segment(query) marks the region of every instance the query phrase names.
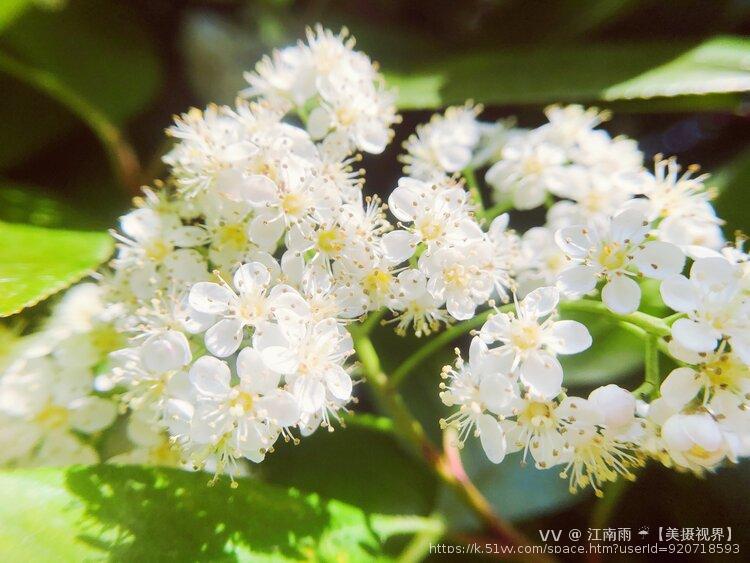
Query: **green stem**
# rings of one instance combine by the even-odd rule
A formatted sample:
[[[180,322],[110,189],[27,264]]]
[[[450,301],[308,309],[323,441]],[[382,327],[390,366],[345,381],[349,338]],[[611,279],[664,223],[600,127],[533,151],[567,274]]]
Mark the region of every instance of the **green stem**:
[[[591,527],[601,529],[608,527],[615,510],[625,491],[632,482],[624,478],[620,478],[608,485],[604,491],[604,496],[597,501],[592,512]]]
[[[665,323],[663,319],[637,311],[633,313],[623,315],[615,313],[609,310],[602,302],[588,299],[579,299],[581,300],[565,301],[561,302],[559,306],[561,311],[588,312],[604,315],[617,320],[626,322],[642,329],[651,335],[659,337],[669,336],[671,333],[670,327]]]
[[[474,329],[481,327],[491,315],[495,313],[495,309],[490,309],[479,314],[471,319],[459,323],[450,327],[427,342],[415,352],[404,360],[393,372],[390,379],[390,384],[393,388],[397,388],[400,384],[418,365],[462,335]],[[507,304],[497,310],[504,311],[512,310],[514,306],[513,304]]]
[[[655,398],[658,394],[661,383],[659,365],[659,359],[658,338],[652,337],[645,341],[644,359],[645,367],[645,383],[649,385],[649,392],[651,399]]]
[[[5,54],[0,52],[0,71],[4,72],[48,96],[64,106],[79,118],[92,130],[104,147],[112,167],[121,184],[131,193],[138,193],[141,183],[141,167],[136,152],[124,137],[116,125],[112,123],[106,115],[62,82],[54,75],[46,71],[32,67]]]
[[[529,544],[528,540],[508,523],[498,517],[490,504],[476,487],[466,479],[456,475],[439,450],[428,438],[422,426],[409,412],[400,394],[388,382],[388,378],[383,371],[376,351],[369,337],[358,330],[352,331],[354,346],[357,353],[369,386],[381,406],[392,419],[395,433],[406,441],[411,450],[421,457],[439,478],[447,485],[453,488],[498,539],[509,545]]]
[[[484,207],[480,188],[473,169],[471,168],[467,168],[462,171],[469,191],[480,215],[484,214]]]
[[[398,559],[399,563],[417,563],[423,560],[429,554],[431,545],[435,544],[445,533],[445,527],[438,514],[431,516],[435,521],[441,523],[441,526],[435,526],[434,529],[426,529],[414,535],[414,536],[401,553]]]
[[[500,215],[513,209],[514,207],[512,200],[505,200],[485,210],[480,216],[483,219],[487,221],[492,221],[496,217]]]

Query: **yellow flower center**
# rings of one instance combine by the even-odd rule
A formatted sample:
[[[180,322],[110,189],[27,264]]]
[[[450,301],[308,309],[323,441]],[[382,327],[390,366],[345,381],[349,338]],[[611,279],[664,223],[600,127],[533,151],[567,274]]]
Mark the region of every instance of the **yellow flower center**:
[[[704,366],[703,371],[709,379],[712,385],[722,388],[736,389],[742,380],[750,377],[750,368],[737,360],[732,354],[722,354],[717,358]]]
[[[519,420],[523,420],[527,424],[537,427],[550,425],[552,421],[552,410],[547,402],[529,402],[526,407],[519,416]]]
[[[612,242],[603,245],[601,248],[597,257],[597,261],[604,267],[609,270],[617,270],[623,268],[627,262],[627,252],[620,244]]]
[[[540,173],[545,169],[544,165],[535,155],[531,155],[524,159],[522,165],[522,170],[524,175],[535,175]]]
[[[456,288],[465,288],[469,283],[469,276],[467,270],[462,265],[456,264],[451,266],[450,266],[444,270],[444,278],[447,285]]]
[[[534,349],[538,347],[541,335],[541,330],[538,324],[534,322],[525,322],[517,319],[512,325],[511,332],[511,343],[518,348],[522,350]]]
[[[432,217],[424,217],[416,226],[423,240],[428,241],[432,241],[438,239],[444,232],[444,226],[440,221]]]
[[[281,204],[282,208],[287,215],[297,216],[302,214],[305,209],[303,198],[298,194],[294,193],[290,193],[284,195],[281,199]]]
[[[248,240],[245,228],[240,224],[228,224],[219,228],[216,233],[216,237],[220,244],[228,246],[237,249],[241,249],[246,245]]]
[[[323,252],[330,255],[335,255],[343,251],[345,238],[344,234],[339,228],[333,228],[331,229],[321,230],[318,234],[318,240],[317,247]]]
[[[42,426],[49,429],[57,429],[67,426],[69,415],[67,408],[52,404],[49,404],[41,411],[36,416],[36,422]]]
[[[390,288],[392,280],[392,276],[388,271],[376,269],[366,275],[363,280],[363,288],[366,293],[370,295],[378,295],[386,293]]]
[[[169,254],[172,247],[160,239],[154,239],[145,249],[146,254],[149,259],[156,262],[162,262]]]
[[[701,446],[696,444],[695,444],[686,452],[689,456],[703,460],[707,460],[711,458],[714,454],[714,452],[710,452]]]
[[[254,401],[253,396],[245,391],[239,391],[237,395],[231,402],[231,409],[241,415],[242,414],[252,411]]]

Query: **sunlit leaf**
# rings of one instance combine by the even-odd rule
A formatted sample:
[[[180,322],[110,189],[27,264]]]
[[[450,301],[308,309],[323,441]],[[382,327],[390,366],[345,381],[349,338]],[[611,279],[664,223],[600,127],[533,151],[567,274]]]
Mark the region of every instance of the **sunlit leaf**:
[[[317,560],[321,561],[391,559],[387,539],[396,536],[441,528],[440,522],[414,516],[391,516],[369,513],[348,504],[244,479],[238,480],[239,488],[232,489],[227,478],[212,487],[207,486],[208,475],[161,468],[95,466],[90,468],[24,470],[0,473],[0,552],[7,561],[85,561],[106,559],[117,561],[190,561],[245,560],[260,561]]]
[[[69,286],[91,272],[110,256],[112,249],[112,239],[105,233],[46,229],[28,225],[0,223],[0,238],[3,242],[0,248],[0,316],[8,316],[36,303]]]
[[[527,104],[531,103],[617,101],[659,97],[672,98],[719,94],[726,95],[718,99],[728,107],[735,107],[740,99],[726,94],[736,94],[750,90],[750,40],[736,37],[719,37],[700,44],[652,43],[609,45],[563,46],[469,54],[445,59],[423,68],[414,68],[411,72],[386,74],[390,83],[399,88],[399,104],[402,109],[432,108],[471,99],[488,104]]]

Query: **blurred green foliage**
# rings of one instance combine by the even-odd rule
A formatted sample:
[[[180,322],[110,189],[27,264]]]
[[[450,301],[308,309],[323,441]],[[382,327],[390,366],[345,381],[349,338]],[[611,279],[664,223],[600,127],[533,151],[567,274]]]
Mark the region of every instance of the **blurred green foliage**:
[[[111,248],[104,235],[78,231],[110,227],[142,184],[163,173],[159,158],[165,149],[163,131],[173,114],[210,101],[230,102],[243,83],[241,76],[264,52],[297,39],[308,25],[348,26],[364,50],[379,62],[392,83],[401,87],[400,102],[404,110],[429,109],[470,98],[485,104],[487,120],[517,114],[523,127],[540,124],[542,106],[556,101],[594,103],[617,110],[608,130],[637,137],[646,153],[676,154],[683,163],[699,162],[715,174],[718,213],[727,220],[727,234],[749,229],[750,133],[747,106],[750,77],[750,3],[737,1],[573,0],[538,3],[515,0],[448,2],[240,0],[128,1],[100,0],[0,0],[0,221],[1,314],[36,302],[77,279],[106,258]],[[345,431],[317,434],[298,447],[282,446],[258,469],[255,482],[243,482],[238,494],[223,482],[213,489],[204,488],[205,477],[155,469],[103,468],[27,472],[0,476],[0,552],[8,559],[111,557],[115,559],[239,559],[280,554],[332,556],[342,550],[360,555],[391,557],[404,545],[389,537],[420,530],[439,535],[440,521],[426,518],[438,509],[454,529],[474,532],[478,525],[376,418],[357,416]],[[627,493],[611,523],[625,526],[734,525],[741,540],[750,540],[745,496],[750,472],[745,464],[702,482],[651,467]],[[498,468],[476,453],[474,444],[463,453],[467,471],[500,513],[519,522],[536,539],[538,529],[555,524],[586,529],[596,502],[585,495],[571,496],[555,473],[542,473],[507,463]],[[569,383],[583,390],[598,383],[602,371],[626,383],[640,372],[641,358],[628,333],[592,325],[594,349],[565,363]],[[441,439],[436,419],[446,414],[437,396],[438,369],[453,358],[448,348],[420,365],[404,384],[405,402],[435,440]],[[400,174],[395,158],[400,143],[429,112],[407,111],[392,148],[376,161],[368,157],[368,191],[388,193]],[[383,367],[390,370],[417,345],[384,329],[375,334],[376,343],[389,353]],[[361,385],[359,412],[378,410]],[[29,529],[36,530],[21,552],[8,551],[17,537],[29,537]],[[528,226],[534,215],[521,217],[515,227]],[[277,488],[295,487],[301,494]]]

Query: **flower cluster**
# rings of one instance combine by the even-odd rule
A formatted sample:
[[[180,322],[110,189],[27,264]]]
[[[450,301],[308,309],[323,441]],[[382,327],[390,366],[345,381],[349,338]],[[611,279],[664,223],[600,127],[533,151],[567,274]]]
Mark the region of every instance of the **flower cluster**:
[[[710,202],[715,193],[704,185],[709,175],[697,175],[694,165],[683,174],[675,159],[656,156],[654,173],[647,170],[635,142],[623,137],[613,138],[597,127],[607,115],[578,106],[548,108],[549,123],[533,130],[505,129],[494,145],[486,177],[500,209],[547,207],[547,222],[520,235],[511,267],[518,297],[514,311],[496,310],[472,340],[467,364],[459,357],[455,365],[443,368],[442,402],[459,410],[441,422],[444,427],[456,427],[459,447],[472,435],[478,436],[489,459],[497,464],[514,451],[522,450],[524,461],[530,453],[538,469],[559,466],[573,490],[590,485],[599,495],[603,484],[620,476],[634,479],[634,470],[649,458],[698,473],[750,454],[750,422],[747,399],[750,383],[750,288],[747,255],[740,244],[725,247],[719,221]],[[576,300],[598,303],[623,323],[638,311],[645,277],[659,283],[665,318],[649,318],[652,332],[640,331],[681,366],[668,373],[659,388],[649,381],[632,393],[611,383],[595,389],[586,399],[568,395],[557,355],[581,352],[593,343],[586,328],[572,320],[557,321],[557,309],[576,311]],[[460,138],[468,128],[465,124],[456,131]],[[484,150],[479,142],[474,149],[474,156]]]
[[[657,157],[652,172],[634,140],[611,136],[599,126],[608,114],[578,106],[547,108],[548,122],[534,130],[480,121],[481,107],[468,103],[435,116],[404,142],[403,175],[384,201],[365,193],[360,153],[381,153],[393,137],[394,97],[368,56],[354,50],[354,39],[319,28],[308,31],[307,40],[264,58],[246,78],[250,85],[232,106],[211,105],[179,115],[167,132],[175,143],[163,158],[168,176],[145,190],[111,233],[117,242],[117,255],[97,277],[68,291],[39,332],[22,338],[0,376],[1,464],[44,465],[104,460],[182,466],[235,475],[246,472],[245,460],[258,463],[282,441],[295,442],[323,427],[333,431],[355,400],[361,367],[353,360],[357,341],[384,315],[397,333],[427,337],[451,324],[454,335],[474,329],[467,357],[443,368],[440,398],[455,411],[440,422],[460,446],[476,435],[491,462],[499,463],[515,451],[541,469],[557,467],[573,491],[589,485],[600,495],[604,483],[630,477],[648,459],[700,473],[750,453],[750,269],[741,242],[726,247],[704,175],[691,166],[683,173],[675,160]],[[625,324],[645,340],[645,382],[632,392],[613,384],[602,385],[583,398],[569,394],[563,356],[598,350],[597,333],[568,315],[577,311],[597,312],[604,322]],[[509,228],[509,211],[547,207],[545,223],[519,234]],[[658,354],[666,354],[679,366],[668,374],[659,372]],[[648,288],[650,306],[664,314],[657,317],[638,310]],[[492,197],[491,206],[476,176],[481,170]]]

